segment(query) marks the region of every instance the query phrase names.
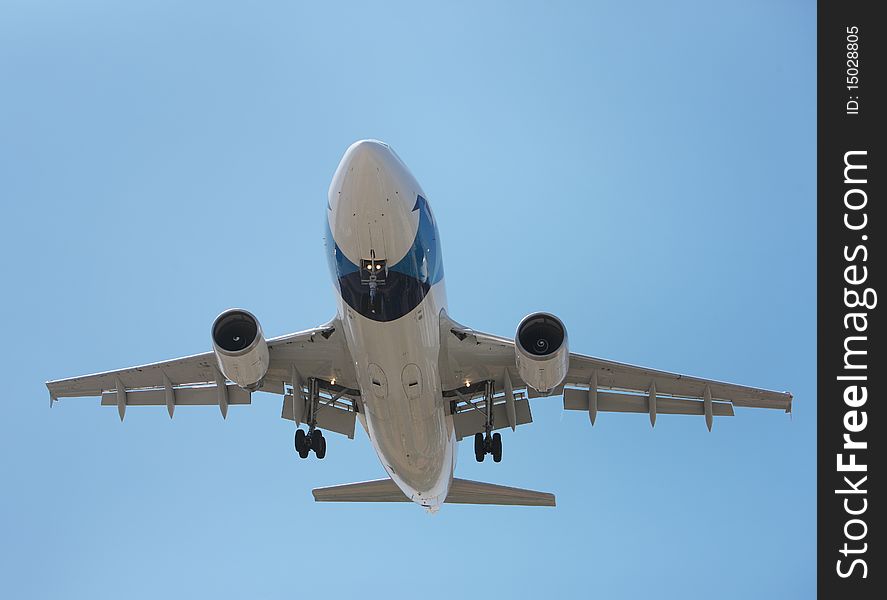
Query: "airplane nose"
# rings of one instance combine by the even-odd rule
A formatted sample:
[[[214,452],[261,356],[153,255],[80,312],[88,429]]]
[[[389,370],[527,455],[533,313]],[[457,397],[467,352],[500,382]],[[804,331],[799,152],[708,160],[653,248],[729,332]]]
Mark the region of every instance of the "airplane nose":
[[[353,168],[378,167],[385,164],[385,160],[390,153],[389,146],[385,143],[377,140],[368,139],[358,141],[351,145],[346,153],[347,157]]]
[[[331,233],[342,253],[355,264],[374,255],[377,259],[397,261],[403,258],[412,246],[415,239],[419,212],[415,211],[417,198],[422,192],[414,178],[388,144],[375,139],[364,139],[351,144],[346,151],[334,177],[328,197]]]

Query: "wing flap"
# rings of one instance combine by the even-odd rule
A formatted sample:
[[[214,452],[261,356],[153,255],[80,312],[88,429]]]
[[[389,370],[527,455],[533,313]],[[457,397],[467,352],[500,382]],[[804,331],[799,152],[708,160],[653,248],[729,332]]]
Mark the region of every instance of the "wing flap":
[[[457,440],[485,431],[485,415],[479,410],[464,410],[453,415],[455,432]],[[531,423],[532,419],[530,404],[527,399],[517,399],[514,403],[516,420],[515,426]],[[507,409],[504,403],[493,404],[493,430],[502,429],[509,427],[507,415]]]
[[[605,412],[650,413],[649,397],[634,394],[607,392],[599,392],[597,396],[597,410]],[[656,413],[664,414],[705,415],[704,401],[689,399],[662,397],[656,397]],[[574,410],[589,411],[589,391],[584,389],[566,388],[563,392],[564,410]],[[712,416],[734,416],[733,406],[729,403],[723,402],[712,402]]]
[[[211,406],[218,405],[219,389],[216,385],[206,386],[183,387],[173,388],[174,406]],[[145,389],[143,390],[127,390],[126,395],[126,406],[163,406],[167,404],[166,389]],[[227,385],[227,404],[232,405],[246,405],[251,404],[251,393],[235,385]],[[118,406],[118,395],[116,391],[102,393],[101,400],[101,406]]]
[[[357,413],[353,410],[348,409],[335,404],[324,404],[319,407],[315,416],[316,420],[316,426],[322,430],[335,432],[345,435],[350,439],[354,438]],[[294,421],[294,403],[292,394],[285,394],[280,418]],[[299,401],[302,405],[300,414],[307,414],[306,400],[300,396]]]

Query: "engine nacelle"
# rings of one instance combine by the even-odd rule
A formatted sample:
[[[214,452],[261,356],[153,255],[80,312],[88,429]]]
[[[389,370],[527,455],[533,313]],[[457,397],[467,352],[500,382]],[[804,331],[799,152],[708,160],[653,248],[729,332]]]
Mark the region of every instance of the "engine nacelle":
[[[569,365],[569,354],[567,332],[561,320],[549,313],[534,313],[524,318],[518,326],[515,338],[516,362],[520,378],[530,386],[541,393],[547,393],[565,381]]]
[[[269,350],[260,325],[255,316],[243,309],[229,309],[218,316],[212,326],[212,334],[213,348],[222,374],[242,388],[253,390],[259,385],[267,372],[269,365]]]

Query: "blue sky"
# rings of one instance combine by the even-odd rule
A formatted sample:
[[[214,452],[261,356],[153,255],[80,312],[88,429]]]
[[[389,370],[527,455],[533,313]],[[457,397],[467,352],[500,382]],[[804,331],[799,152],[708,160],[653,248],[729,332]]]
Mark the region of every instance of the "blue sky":
[[[10,598],[297,597],[449,597],[496,593],[505,597],[810,598],[815,590],[815,7],[813,2],[457,3],[435,7],[400,4],[158,2],[4,2],[0,8],[0,169],[4,402],[0,430],[0,596]],[[504,462],[475,464],[468,442],[459,446],[459,476],[556,492],[557,510],[448,506],[432,517],[413,505],[315,505],[309,489],[384,475],[362,431],[353,442],[330,434],[326,460],[298,460],[277,398],[260,394],[223,421],[215,409],[130,410],[125,423],[93,399],[66,400],[50,411],[43,381],[205,351],[213,317],[228,306],[246,306],[272,336],[326,322],[335,309],[322,249],[322,220],[329,180],[346,146],[365,136],[389,141],[423,184],[441,229],[451,315],[472,327],[507,336],[531,310],[549,310],[564,319],[575,351],[671,370],[794,392],[795,415],[742,409],[707,432],[701,418],[661,416],[654,431],[645,415],[602,414],[593,429],[583,413],[563,413],[559,397],[534,402],[534,424],[504,434]]]

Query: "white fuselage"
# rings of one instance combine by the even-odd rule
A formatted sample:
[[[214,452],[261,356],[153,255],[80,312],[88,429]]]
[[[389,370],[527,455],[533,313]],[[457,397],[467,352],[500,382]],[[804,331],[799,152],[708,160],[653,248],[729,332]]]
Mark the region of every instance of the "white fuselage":
[[[329,191],[327,251],[338,294],[338,314],[356,370],[364,412],[361,419],[385,470],[409,499],[433,510],[443,503],[452,481],[456,458],[454,425],[443,398],[439,368],[441,311],[447,307],[437,230],[422,189],[399,157],[384,143],[365,139],[348,148],[335,174]]]

